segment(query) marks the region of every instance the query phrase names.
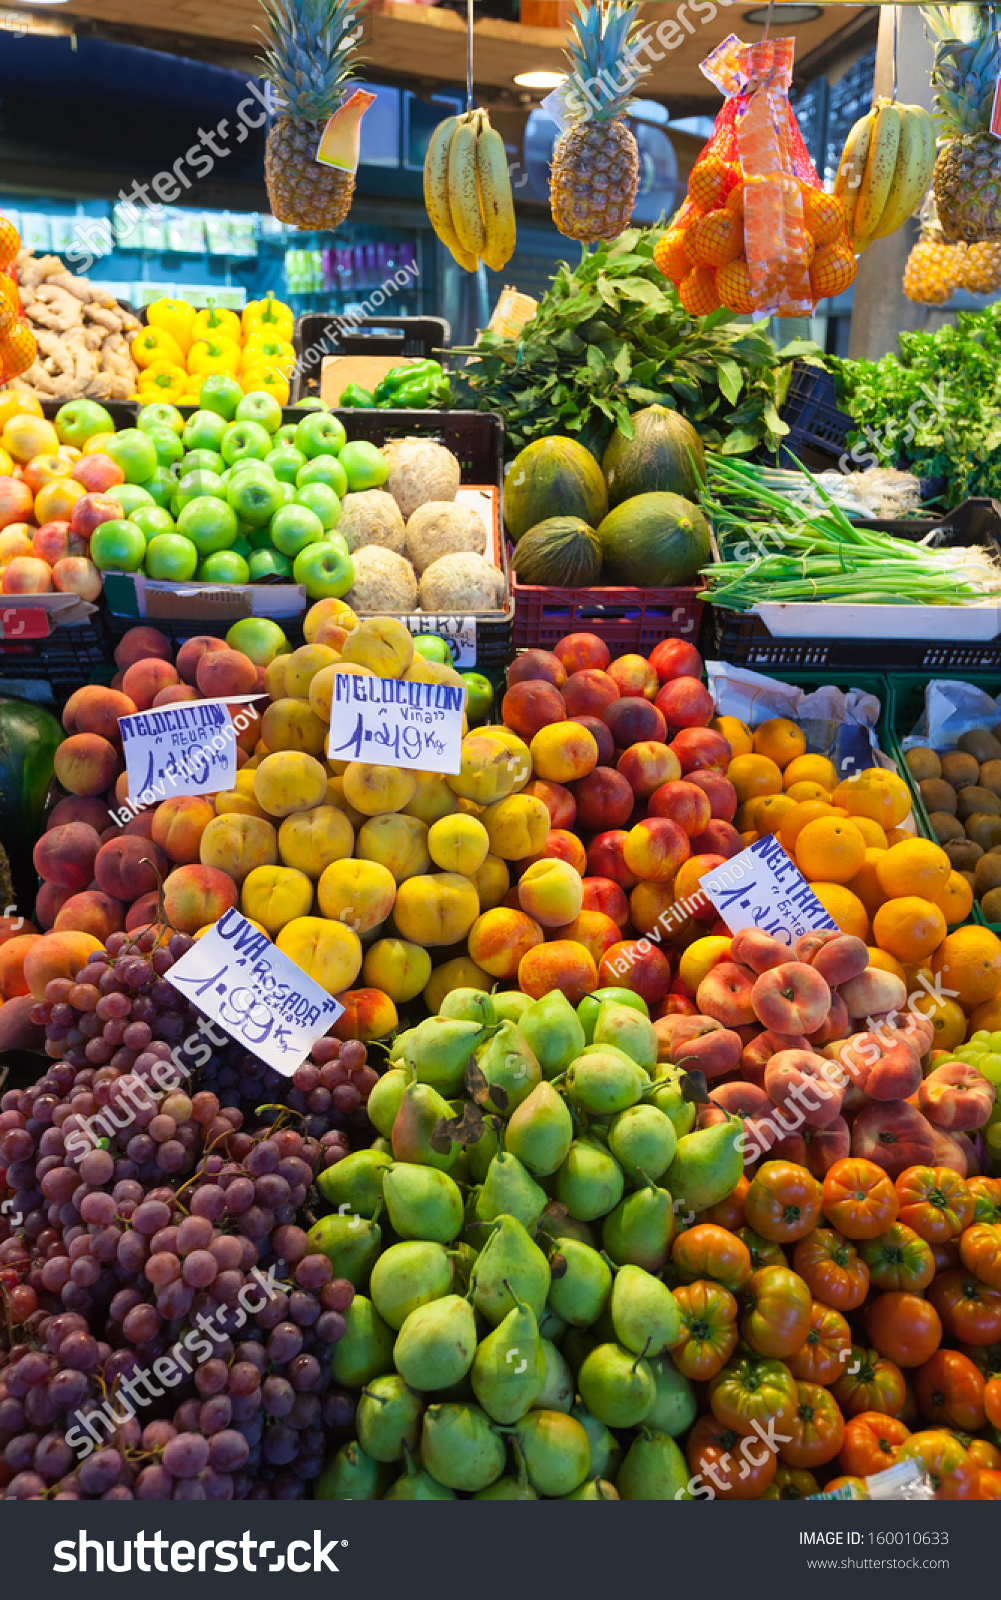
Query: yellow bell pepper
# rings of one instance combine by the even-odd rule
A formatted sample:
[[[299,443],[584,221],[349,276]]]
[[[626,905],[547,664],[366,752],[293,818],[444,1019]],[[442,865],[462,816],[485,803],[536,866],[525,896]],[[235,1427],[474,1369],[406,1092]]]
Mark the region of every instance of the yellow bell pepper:
[[[234,375],[239,371],[241,360],[241,353],[239,345],[228,339],[217,337],[210,339],[196,339],[191,346],[188,357],[188,373],[206,376],[211,373],[228,372]]]
[[[262,336],[259,329],[255,329],[244,345],[243,352],[243,362],[245,366],[261,364],[278,366],[290,377],[296,362],[296,353],[292,344],[275,336]]]
[[[165,359],[160,359],[153,362],[140,372],[139,387],[140,394],[147,404],[152,399],[176,403],[188,386],[188,374],[183,366]]]
[[[207,308],[199,311],[194,315],[192,338],[197,339],[207,339],[226,338],[239,345],[242,339],[242,331],[240,317],[231,310],[217,308],[213,299],[209,298]]]
[[[174,337],[164,329],[153,325],[142,329],[130,346],[131,354],[141,370],[158,360],[166,360],[176,364],[183,368],[185,364],[185,355]]]
[[[238,379],[245,394],[257,391],[267,391],[283,406],[288,405],[290,392],[290,382],[281,367],[273,363],[262,362],[248,365]]]
[[[187,353],[194,335],[192,329],[195,318],[195,311],[193,306],[182,300],[166,297],[149,305],[147,309],[147,321],[149,326],[161,329],[173,338],[183,353]]]
[[[294,313],[289,306],[275,299],[270,290],[264,300],[249,303],[244,309],[242,315],[242,323],[245,341],[249,339],[254,331],[260,329],[266,336],[274,335],[291,343],[294,325]]]

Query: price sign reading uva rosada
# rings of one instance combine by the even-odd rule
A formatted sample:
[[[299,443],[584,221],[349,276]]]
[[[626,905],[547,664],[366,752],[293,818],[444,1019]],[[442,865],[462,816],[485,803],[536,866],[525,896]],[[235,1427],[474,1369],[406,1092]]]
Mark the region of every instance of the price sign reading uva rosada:
[[[339,673],[335,675],[327,753],[331,760],[376,764],[443,774],[460,773],[464,691],[451,684],[434,684]]]

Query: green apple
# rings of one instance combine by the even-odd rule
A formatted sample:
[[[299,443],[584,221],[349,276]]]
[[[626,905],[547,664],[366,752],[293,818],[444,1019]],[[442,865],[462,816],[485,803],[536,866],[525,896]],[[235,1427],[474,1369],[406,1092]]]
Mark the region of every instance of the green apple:
[[[227,488],[219,475],[209,471],[200,470],[183,475],[177,484],[176,496],[178,507],[178,514],[187,505],[200,498],[210,497],[223,501],[227,499]]]
[[[271,523],[271,542],[281,553],[293,558],[308,545],[324,539],[325,531],[319,517],[307,507],[293,503],[276,512]]]
[[[253,552],[253,547],[250,543],[248,538],[242,533],[238,532],[236,539],[230,549],[245,559],[249,561],[250,556]]]
[[[265,390],[247,392],[237,405],[234,414],[236,421],[252,421],[262,425],[271,436],[282,426],[282,408],[274,396]]]
[[[156,503],[148,491],[138,484],[128,482],[114,486],[106,492],[109,498],[116,500],[121,505],[126,519],[140,506],[151,506]]]
[[[224,459],[228,465],[233,465],[238,461],[248,457],[263,460],[272,448],[271,437],[265,428],[253,421],[234,421],[227,426],[220,447]]]
[[[144,432],[150,432],[157,429],[166,428],[179,436],[183,431],[185,426],[184,418],[176,406],[163,402],[156,402],[142,406],[137,419],[137,427]]]
[[[271,450],[265,460],[265,464],[270,466],[278,479],[295,484],[297,472],[306,464],[306,459],[301,452],[291,446],[283,445]]]
[[[116,520],[100,524],[92,533],[89,549],[90,558],[101,572],[107,570],[138,571],[146,554],[146,538],[141,528],[129,520]]]
[[[237,515],[226,502],[210,496],[205,496],[191,502],[183,508],[177,521],[177,532],[191,541],[202,556],[230,548],[237,537]]]
[[[165,427],[156,427],[145,430],[146,436],[154,445],[156,451],[158,466],[168,467],[181,460],[185,454],[184,447],[177,433]]]
[[[468,688],[467,716],[470,722],[479,722],[490,710],[494,701],[494,691],[489,679],[482,674],[474,671],[464,671],[461,675]]]
[[[346,440],[346,432],[340,421],[326,410],[317,411],[303,419],[297,427],[294,441],[296,447],[308,458],[324,455],[338,455]]]
[[[319,456],[307,461],[297,474],[295,482],[299,489],[310,483],[320,483],[330,487],[340,500],[348,491],[348,481],[346,472],[337,456]]]
[[[229,584],[245,584],[250,581],[250,573],[248,564],[244,557],[231,549],[218,551],[209,555],[201,562],[196,575],[199,580]]]
[[[158,466],[154,473],[140,485],[151,497],[158,506],[169,507],[178,485],[178,467],[170,467]]]
[[[283,496],[283,504],[286,505],[294,503],[296,496],[296,489],[294,484],[279,480],[278,486]]]
[[[290,423],[281,425],[272,437],[272,442],[275,447],[282,445],[289,445],[293,444],[297,425],[296,423]]]
[[[249,559],[249,571],[251,581],[259,581],[269,578],[292,578],[292,563],[288,558],[272,548],[254,550]]]
[[[329,408],[325,402],[317,396],[307,397],[297,402],[294,409],[302,411],[328,411]]]
[[[428,661],[451,666],[454,658],[448,642],[440,636],[435,634],[420,634],[413,637],[414,652]]]
[[[252,528],[246,535],[247,541],[253,550],[267,549],[272,548],[270,526]]]
[[[368,441],[358,440],[346,443],[338,457],[346,472],[349,491],[358,492],[379,487],[385,483],[388,477],[388,463],[379,449]]]
[[[282,507],[284,502],[278,480],[274,478],[269,479],[247,472],[233,476],[227,487],[227,502],[243,523],[261,527],[266,526]]]
[[[69,401],[59,408],[54,419],[54,424],[59,442],[81,450],[88,439],[96,434],[115,431],[115,423],[107,409],[96,401],[80,398]]]
[[[182,465],[184,473],[201,470],[211,471],[220,475],[227,469],[220,453],[216,450],[205,448],[199,448],[194,450],[190,450],[185,454]]]
[[[147,575],[152,578],[180,582],[191,580],[197,570],[199,555],[198,550],[191,540],[178,533],[156,535],[147,546],[144,566]]]
[[[243,457],[232,465],[227,467],[222,475],[223,482],[227,484],[235,478],[244,474],[252,475],[267,481],[275,481],[275,474],[273,468],[266,460],[262,460],[255,457]]]
[[[227,426],[226,420],[213,410],[203,408],[194,412],[185,424],[182,439],[186,450],[206,449],[218,452]]]
[[[151,476],[159,464],[155,446],[151,439],[137,428],[129,428],[119,432],[107,442],[104,451],[122,471],[126,483],[142,483]]]
[[[332,541],[317,541],[306,546],[296,555],[293,565],[294,581],[305,585],[308,599],[315,600],[330,597],[339,598],[346,594],[354,582],[354,565],[351,557],[344,552],[343,548]]]
[[[308,483],[295,491],[295,503],[306,506],[318,516],[325,532],[333,528],[341,517],[341,503],[334,491],[328,485],[320,483]]]
[[[266,617],[250,617],[240,619],[232,625],[225,636],[226,646],[245,653],[255,665],[267,667],[275,657],[289,650],[289,642],[279,625]]]
[[[147,541],[159,534],[175,532],[174,519],[166,509],[158,505],[140,505],[130,513],[129,520],[140,529]]]
[[[199,402],[202,409],[214,412],[226,422],[232,421],[236,408],[243,396],[243,391],[238,381],[232,375],[224,373],[210,374],[201,385]]]

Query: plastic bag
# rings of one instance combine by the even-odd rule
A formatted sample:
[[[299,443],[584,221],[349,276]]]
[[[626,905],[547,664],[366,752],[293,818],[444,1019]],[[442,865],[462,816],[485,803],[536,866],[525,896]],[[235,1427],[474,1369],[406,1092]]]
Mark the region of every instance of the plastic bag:
[[[914,729],[900,740],[903,751],[918,747],[930,747],[938,751],[955,749],[959,736],[976,728],[994,728],[1001,720],[1001,705],[986,692],[974,685],[957,680],[931,680],[925,687],[925,707]]]
[[[810,1500],[932,1501],[935,1497],[934,1486],[929,1475],[917,1460],[907,1459],[863,1480],[864,1490],[855,1485],[848,1483],[832,1491],[806,1497]]]
[[[34,335],[22,309],[15,264],[20,245],[20,238],[12,223],[0,211],[0,385],[5,384],[31,367],[37,355],[37,346]]]

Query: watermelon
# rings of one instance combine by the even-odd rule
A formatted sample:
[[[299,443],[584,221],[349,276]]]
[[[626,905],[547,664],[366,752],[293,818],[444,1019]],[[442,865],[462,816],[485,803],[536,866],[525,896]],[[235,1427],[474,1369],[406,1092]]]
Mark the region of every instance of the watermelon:
[[[570,438],[556,436],[534,441],[517,455],[507,469],[504,484],[504,517],[508,532],[515,544],[530,529],[551,518],[580,518],[588,527],[597,528],[608,508],[605,482],[601,467],[585,446]]]
[[[621,503],[604,518],[597,530],[601,542],[605,577],[609,582],[642,587],[669,587],[692,584],[710,558],[710,532],[701,510],[689,500],[675,494],[656,492],[639,495]]]
[[[601,542],[596,531],[577,517],[552,517],[541,522],[523,534],[516,547],[511,564],[521,583],[559,587],[585,587],[595,583],[601,570],[602,556]]]
[[[694,427],[678,413],[659,405],[652,405],[632,415],[633,437],[629,440],[617,427],[604,453],[602,461],[610,508],[638,495],[661,492],[695,498],[705,475],[705,461],[702,443]]]
[[[45,803],[53,775],[54,753],[65,736],[58,720],[43,707],[23,699],[0,695],[0,836],[9,855],[15,891],[22,914],[27,915],[33,903],[37,878],[32,865],[32,851],[42,829]]]

